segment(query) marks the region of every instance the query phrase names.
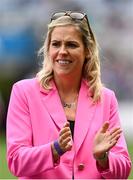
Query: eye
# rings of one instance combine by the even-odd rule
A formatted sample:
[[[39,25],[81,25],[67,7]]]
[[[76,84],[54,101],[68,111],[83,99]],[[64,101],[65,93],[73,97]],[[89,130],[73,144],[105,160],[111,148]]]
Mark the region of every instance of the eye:
[[[51,42],[51,46],[54,47],[59,47],[60,46],[60,42],[56,41],[52,41],[54,42]]]
[[[74,42],[68,42],[67,45],[67,47],[73,48],[77,48],[79,46]]]

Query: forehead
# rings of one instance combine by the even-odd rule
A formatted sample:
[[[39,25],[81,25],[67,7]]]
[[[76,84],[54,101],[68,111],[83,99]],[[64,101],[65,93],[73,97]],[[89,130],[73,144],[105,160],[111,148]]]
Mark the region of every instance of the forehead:
[[[65,26],[59,26],[54,28],[51,34],[51,40],[57,39],[58,40],[62,39],[67,40],[71,40],[69,39],[73,40],[75,39],[76,40],[80,40],[81,42],[82,38],[82,35],[78,27],[72,25],[69,25]]]

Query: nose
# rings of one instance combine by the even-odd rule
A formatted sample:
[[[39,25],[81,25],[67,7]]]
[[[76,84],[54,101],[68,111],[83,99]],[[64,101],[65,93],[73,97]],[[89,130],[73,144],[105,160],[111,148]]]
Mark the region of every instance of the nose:
[[[63,55],[67,54],[67,48],[63,45],[62,45],[59,50],[59,54]]]

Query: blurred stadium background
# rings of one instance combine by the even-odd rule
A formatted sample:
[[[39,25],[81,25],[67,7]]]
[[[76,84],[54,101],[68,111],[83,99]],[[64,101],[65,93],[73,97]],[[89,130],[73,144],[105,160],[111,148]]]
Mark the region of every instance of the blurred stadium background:
[[[131,140],[133,136],[133,0],[94,0],[96,1],[88,0],[0,0],[0,178],[5,179],[14,178],[9,172],[7,168],[5,155],[6,151],[5,137],[6,129],[6,115],[10,93],[13,83],[21,79],[28,78],[34,76],[38,70],[41,60],[37,56],[37,52],[42,45],[46,30],[47,30],[47,24],[50,20],[51,14],[56,11],[67,10],[74,10],[85,11],[88,16],[92,27],[96,34],[99,43],[101,60],[102,78],[104,84],[108,87],[115,91],[117,98],[118,98],[121,121],[128,145],[131,158],[133,158],[133,141]],[[129,178],[129,179],[133,178],[133,170]]]

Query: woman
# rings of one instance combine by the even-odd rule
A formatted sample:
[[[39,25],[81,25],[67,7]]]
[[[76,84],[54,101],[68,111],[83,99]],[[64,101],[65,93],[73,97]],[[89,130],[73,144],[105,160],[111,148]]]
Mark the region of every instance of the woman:
[[[46,39],[44,45],[40,51],[44,53],[44,60],[42,68],[35,78],[21,81],[14,84],[11,95],[8,112],[7,121],[7,156],[9,168],[14,175],[20,178],[24,178],[33,179],[38,178],[49,179],[47,178],[64,179],[70,178],[79,179],[98,179],[102,178],[109,179],[124,179],[128,177],[131,169],[131,162],[128,153],[125,140],[121,128],[116,97],[112,91],[102,86],[100,75],[100,65],[98,53],[98,46],[95,38],[88,21],[87,17],[84,13],[67,11],[69,12],[60,12],[53,14],[49,25]]]

